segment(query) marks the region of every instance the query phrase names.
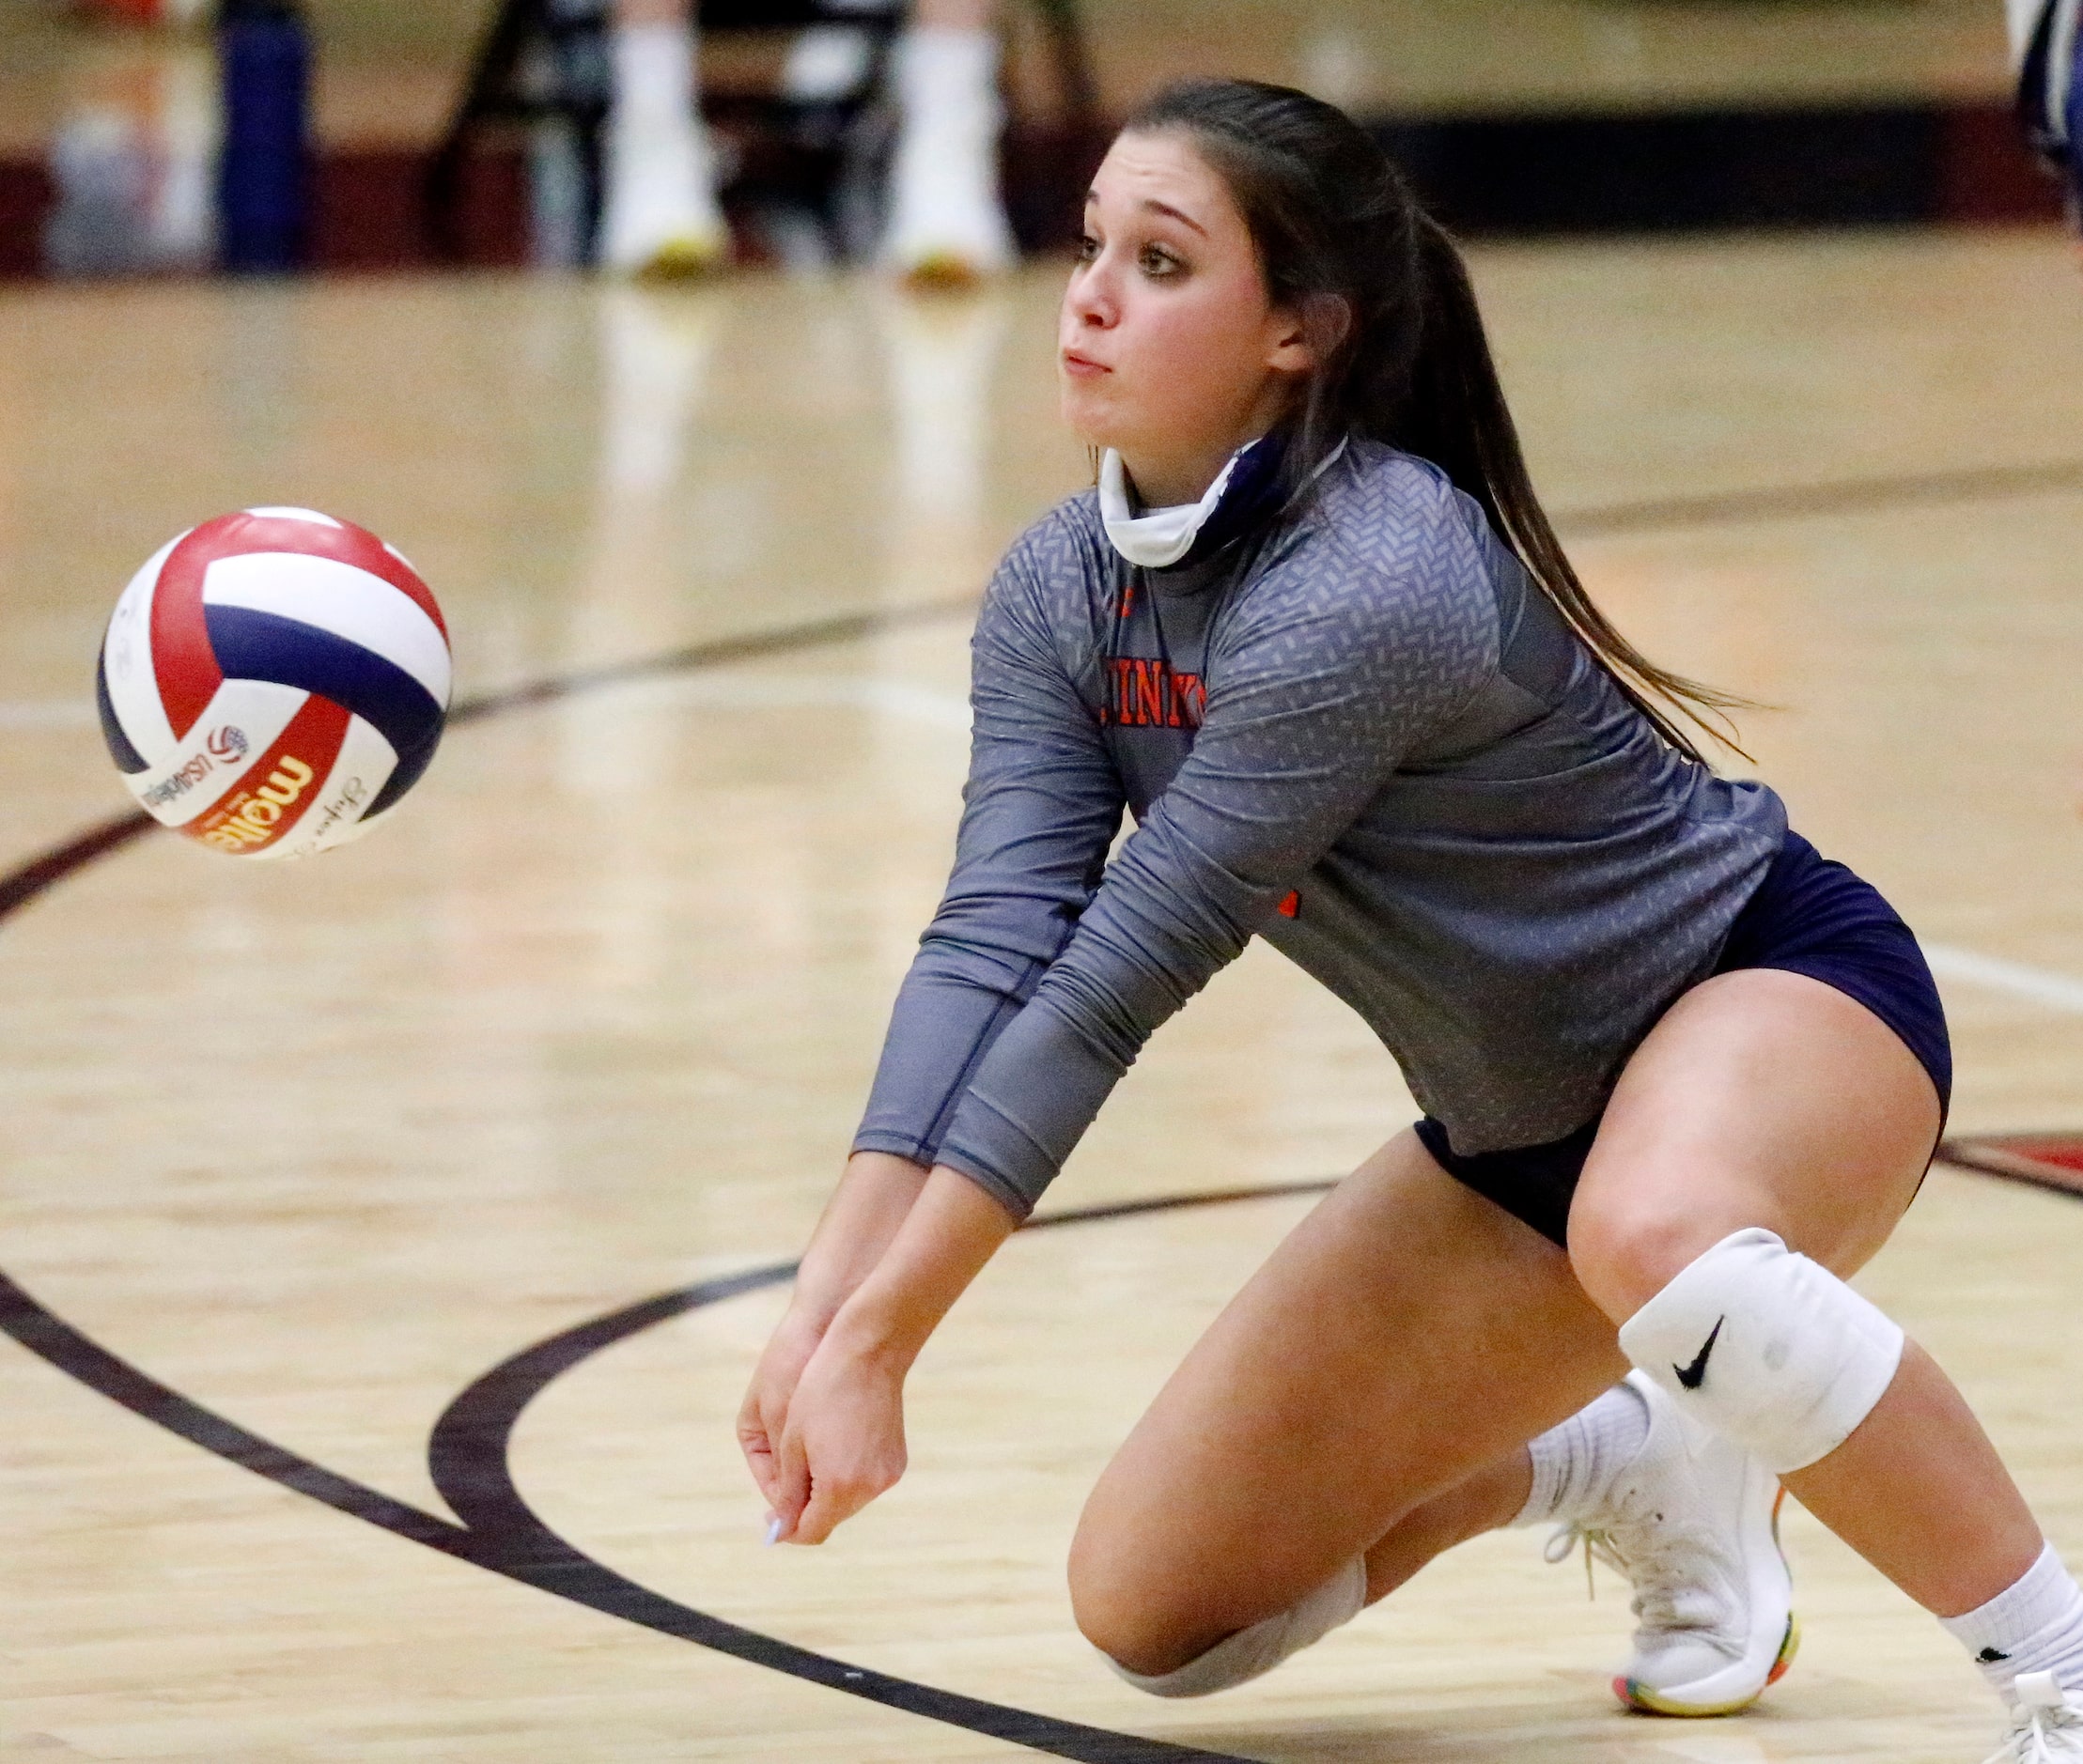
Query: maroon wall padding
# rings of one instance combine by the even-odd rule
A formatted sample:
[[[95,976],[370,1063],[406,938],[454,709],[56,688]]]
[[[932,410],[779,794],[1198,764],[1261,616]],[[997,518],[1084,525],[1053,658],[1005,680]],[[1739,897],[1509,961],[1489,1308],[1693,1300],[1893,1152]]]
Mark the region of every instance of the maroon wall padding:
[[[427,256],[420,203],[420,189],[426,162],[424,153],[408,148],[347,150],[323,156],[314,167],[309,256],[314,266],[328,269],[389,269],[410,265]]]
[[[2013,111],[2007,104],[1951,105],[1940,112],[1940,138],[1933,218],[1945,223],[1982,224],[2060,219],[2064,209],[2059,185],[2024,145]]]
[[[462,173],[462,198],[459,204],[460,236],[456,244],[460,260],[472,265],[506,266],[527,263],[531,246],[529,171],[525,152],[517,145],[494,150],[480,147],[466,158]]]
[[[423,194],[430,159],[424,150],[407,147],[344,149],[321,159],[316,172],[309,266],[322,271],[433,268],[439,258],[428,227]],[[528,197],[525,159],[518,147],[474,152],[465,162],[459,213],[461,234],[453,261],[474,266],[514,266],[528,258]]]
[[[48,173],[39,162],[0,162],[0,277],[25,277],[39,274],[42,263],[42,229],[45,217],[55,196]]]

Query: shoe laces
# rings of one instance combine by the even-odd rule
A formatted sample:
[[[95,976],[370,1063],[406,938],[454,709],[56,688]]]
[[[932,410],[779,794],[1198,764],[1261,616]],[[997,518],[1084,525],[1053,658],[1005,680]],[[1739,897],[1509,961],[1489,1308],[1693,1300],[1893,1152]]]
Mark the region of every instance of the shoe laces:
[[[1602,1562],[1632,1585],[1634,1613],[1645,1625],[1661,1630],[1718,1628],[1682,1608],[1681,1595],[1698,1592],[1703,1582],[1699,1571],[1702,1555],[1719,1566],[1720,1555],[1716,1540],[1706,1528],[1665,1523],[1659,1515],[1627,1516],[1606,1524],[1566,1523],[1555,1528],[1543,1551],[1550,1565],[1563,1562],[1582,1544],[1589,1598],[1595,1600],[1594,1562]]]
[[[2073,1764],[2083,1757],[2083,1708],[2071,1700],[2057,1706],[2025,1704],[2016,1710],[2012,1732],[2004,1743],[1983,1764]]]

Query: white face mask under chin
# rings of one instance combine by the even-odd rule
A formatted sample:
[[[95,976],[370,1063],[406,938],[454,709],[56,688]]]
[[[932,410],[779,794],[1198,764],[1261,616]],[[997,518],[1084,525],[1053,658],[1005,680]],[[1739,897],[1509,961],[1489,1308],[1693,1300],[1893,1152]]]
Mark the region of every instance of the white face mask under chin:
[[[1129,565],[1160,570],[1186,559],[1233,490],[1243,500],[1235,515],[1248,520],[1252,508],[1262,505],[1271,486],[1267,472],[1279,464],[1278,443],[1262,437],[1235,452],[1198,503],[1133,513],[1125,467],[1117,451],[1107,449],[1101,459],[1098,491],[1103,524],[1112,547]],[[1345,454],[1347,442],[1343,437],[1308,475],[1313,484]],[[1252,455],[1243,478],[1239,482],[1239,468]]]
[[[1146,568],[1164,568],[1180,561],[1191,548],[1200,531],[1220,503],[1244,449],[1233,455],[1198,503],[1146,510],[1139,516],[1133,512],[1125,468],[1118,451],[1108,448],[1102,456],[1098,491],[1103,523],[1112,547],[1130,564]]]

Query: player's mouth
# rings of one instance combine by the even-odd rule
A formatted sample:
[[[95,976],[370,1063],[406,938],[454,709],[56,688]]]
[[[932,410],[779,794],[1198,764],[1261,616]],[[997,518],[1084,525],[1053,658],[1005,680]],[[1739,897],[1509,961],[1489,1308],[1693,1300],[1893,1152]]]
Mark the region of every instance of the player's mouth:
[[[1110,367],[1074,350],[1066,349],[1061,351],[1060,357],[1063,372],[1074,379],[1091,379],[1111,372]]]

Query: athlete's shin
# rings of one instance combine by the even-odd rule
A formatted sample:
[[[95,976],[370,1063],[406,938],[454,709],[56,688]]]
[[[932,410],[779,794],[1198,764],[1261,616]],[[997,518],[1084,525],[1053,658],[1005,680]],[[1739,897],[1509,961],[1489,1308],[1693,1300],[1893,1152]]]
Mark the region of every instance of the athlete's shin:
[[[1513,1452],[1406,1514],[1365,1552],[1369,1602],[1387,1597],[1438,1556],[1467,1540],[1521,1521],[1529,1508],[1537,1472],[1527,1449]]]
[[[2013,1585],[2040,1554],[2042,1535],[1989,1442],[1942,1371],[1881,1311],[1822,1265],[1792,1250],[1773,1232],[1754,1229],[1733,1233],[1691,1262],[1622,1325],[1619,1340],[1631,1360],[1695,1419],[1754,1452],[1819,1519],[1927,1609],[1947,1617],[1978,1607]]]
[[[1975,1610],[2017,1583],[2044,1547],[2042,1532],[1991,1443],[1961,1396],[1929,1354],[1910,1341],[1888,1394],[1846,1443],[1824,1460],[1784,1478],[1791,1493],[1823,1523],[1915,1601],[1943,1618]]]

